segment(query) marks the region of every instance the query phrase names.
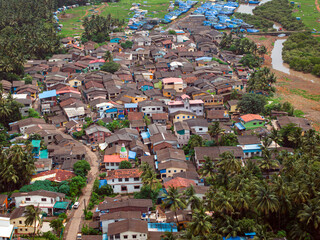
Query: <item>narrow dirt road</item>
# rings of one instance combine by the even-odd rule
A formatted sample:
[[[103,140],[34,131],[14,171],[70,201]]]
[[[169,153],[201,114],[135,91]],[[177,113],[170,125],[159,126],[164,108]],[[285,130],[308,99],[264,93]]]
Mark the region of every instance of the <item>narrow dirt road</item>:
[[[82,190],[83,194],[79,199],[80,205],[78,209],[73,209],[71,213],[70,218],[65,229],[64,236],[63,240],[75,240],[77,235],[77,233],[81,231],[82,225],[84,218],[83,209],[84,211],[84,202],[85,202],[87,206],[88,204],[93,187],[94,181],[98,174],[98,159],[97,155],[90,150],[91,149],[84,145],[82,146],[86,149],[86,153],[87,161],[90,163],[91,169],[88,175],[88,183],[86,187]]]

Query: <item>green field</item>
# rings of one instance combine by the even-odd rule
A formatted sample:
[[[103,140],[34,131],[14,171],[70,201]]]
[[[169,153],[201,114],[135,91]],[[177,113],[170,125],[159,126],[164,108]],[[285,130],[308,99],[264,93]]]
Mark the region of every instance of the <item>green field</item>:
[[[169,4],[169,0],[146,0],[148,1],[139,0],[135,1],[131,0],[121,0],[120,2],[114,3],[108,3],[108,6],[103,4],[99,5],[89,6],[82,6],[77,8],[69,9],[63,13],[66,18],[63,18],[61,13],[59,17],[60,21],[59,23],[63,25],[62,30],[60,34],[63,36],[79,36],[83,32],[82,25],[82,19],[86,14],[88,12],[87,16],[91,16],[92,14],[96,14],[96,11],[101,8],[101,16],[106,16],[110,14],[114,17],[127,20],[134,15],[134,12],[130,10],[132,3],[141,3],[140,9],[148,10],[147,17],[158,18],[163,18],[167,11]]]
[[[312,30],[313,29],[317,29],[315,30],[320,31],[320,12],[317,11],[315,4],[315,0],[301,0],[303,1],[299,1],[295,2],[294,13],[293,11],[293,16],[297,17],[301,17],[301,19],[306,26]],[[298,8],[298,6],[299,5],[302,7]]]

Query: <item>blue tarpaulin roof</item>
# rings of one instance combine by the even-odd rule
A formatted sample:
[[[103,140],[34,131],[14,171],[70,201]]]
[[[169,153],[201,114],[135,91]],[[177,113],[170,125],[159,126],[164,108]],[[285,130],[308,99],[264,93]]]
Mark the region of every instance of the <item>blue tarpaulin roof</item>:
[[[56,90],[52,90],[48,91],[45,91],[39,94],[39,99],[49,98],[52,97],[56,96]]]
[[[99,180],[99,188],[103,187],[101,186],[107,185],[107,180],[105,179],[101,179],[103,180]]]
[[[150,133],[148,132],[142,132],[141,135],[142,139],[145,139],[150,138]]]
[[[32,143],[32,146],[36,148],[40,148],[40,146],[41,140],[32,140],[31,145]]]
[[[124,105],[126,109],[127,108],[137,108],[138,104],[137,106],[137,103],[128,103]]]
[[[236,123],[235,125],[239,130],[243,130],[246,128],[240,123]]]
[[[136,157],[136,152],[130,151],[129,152],[129,159],[135,159]]]

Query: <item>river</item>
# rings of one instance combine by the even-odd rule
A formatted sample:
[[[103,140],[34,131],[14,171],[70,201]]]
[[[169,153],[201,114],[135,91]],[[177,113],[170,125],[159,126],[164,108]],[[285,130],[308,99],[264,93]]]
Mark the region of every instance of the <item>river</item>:
[[[274,44],[274,47],[271,54],[272,62],[272,68],[279,71],[283,72],[287,74],[290,74],[290,69],[284,65],[283,58],[282,60],[282,55],[283,43],[287,40],[285,39],[277,39]]]
[[[253,15],[253,12],[252,12],[254,8],[258,6],[258,4],[244,4],[240,4],[237,10],[236,11],[236,12],[249,14]],[[270,1],[272,0],[262,0],[259,4],[260,5]]]

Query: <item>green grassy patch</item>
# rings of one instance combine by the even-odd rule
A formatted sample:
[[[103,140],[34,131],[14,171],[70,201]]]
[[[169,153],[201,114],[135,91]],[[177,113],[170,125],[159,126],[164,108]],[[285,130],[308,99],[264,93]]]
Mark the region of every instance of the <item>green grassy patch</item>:
[[[88,14],[90,14],[99,6],[81,6],[81,7],[69,9],[67,10],[63,13],[58,16],[59,18],[59,24],[63,24],[62,31],[59,33],[63,36],[74,36],[79,35],[83,32],[82,25],[82,19],[84,15],[85,17],[86,11],[91,12]],[[89,10],[93,10],[93,11],[89,11]]]
[[[267,40],[267,38],[265,37],[260,37],[259,40],[262,41]]]
[[[313,0],[301,0],[303,1],[299,1],[300,8],[298,8],[298,4],[296,3],[294,7],[293,16],[296,17],[300,17],[302,22],[309,28],[312,30],[313,29],[317,29],[315,30],[320,31],[320,26],[319,22],[317,22],[320,18],[320,14],[317,10],[315,5],[315,1]]]
[[[319,102],[320,100],[320,95],[310,94],[305,90],[299,89],[290,89],[290,92],[297,95],[301,96],[307,99]]]
[[[135,1],[129,0],[120,0],[120,2],[108,3],[108,6],[103,7],[100,16],[106,16],[109,14],[116,18],[123,19],[127,21],[134,15],[134,11],[130,11],[131,6],[132,8],[132,3],[141,3],[140,9],[148,10],[147,17],[156,18],[163,18],[168,12],[167,10],[170,4],[168,0],[146,0],[148,1],[140,0]],[[60,13],[59,20],[60,18],[60,24],[64,24],[62,30],[60,34],[63,36],[70,36],[81,35],[83,31],[82,27],[82,20],[88,10],[88,15],[86,16],[91,16],[92,14],[96,14],[97,9],[103,5],[93,5],[91,6],[82,6],[77,8],[69,9],[64,14],[71,16],[67,18],[62,18]]]
[[[303,111],[299,110],[296,109],[296,111],[295,109],[293,114],[295,117],[299,117],[303,118],[305,114],[304,113]]]

